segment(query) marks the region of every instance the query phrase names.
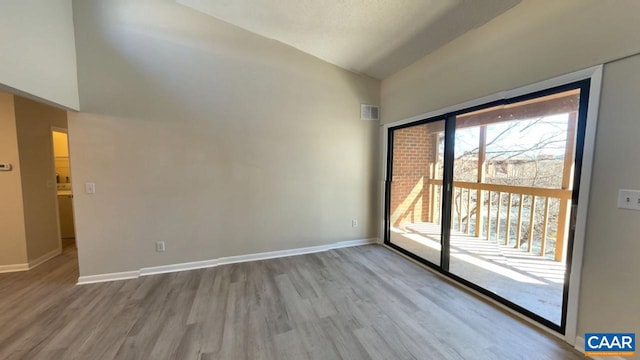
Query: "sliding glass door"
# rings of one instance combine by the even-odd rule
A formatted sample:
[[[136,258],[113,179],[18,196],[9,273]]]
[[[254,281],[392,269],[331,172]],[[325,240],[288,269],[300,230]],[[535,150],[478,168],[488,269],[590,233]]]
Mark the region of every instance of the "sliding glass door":
[[[583,81],[545,91],[505,100],[390,129],[387,172],[386,223],[385,243],[433,267],[447,275],[563,333],[566,317],[566,304],[573,234],[572,210],[576,209],[585,124],[589,81]]]
[[[389,193],[389,204],[390,208],[389,221],[389,242],[406,250],[436,265],[440,265],[442,245],[441,229],[443,186],[442,188],[444,157],[444,138],[445,120],[436,120],[426,123],[397,129],[393,132],[391,157],[392,169]]]

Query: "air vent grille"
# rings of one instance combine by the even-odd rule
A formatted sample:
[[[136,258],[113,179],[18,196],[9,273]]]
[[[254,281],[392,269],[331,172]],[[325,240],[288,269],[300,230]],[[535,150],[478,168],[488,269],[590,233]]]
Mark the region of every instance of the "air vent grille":
[[[361,104],[361,120],[379,120],[379,106],[363,104]]]

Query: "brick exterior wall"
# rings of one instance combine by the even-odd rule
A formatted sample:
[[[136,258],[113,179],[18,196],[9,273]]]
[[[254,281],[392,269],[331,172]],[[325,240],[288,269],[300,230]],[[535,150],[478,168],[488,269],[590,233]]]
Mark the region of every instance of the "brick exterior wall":
[[[408,223],[425,222],[431,221],[430,190],[427,180],[431,178],[432,167],[436,160],[436,145],[438,132],[443,131],[443,123],[431,123],[400,129],[394,131],[393,146],[393,168],[391,190],[391,226],[400,227]]]

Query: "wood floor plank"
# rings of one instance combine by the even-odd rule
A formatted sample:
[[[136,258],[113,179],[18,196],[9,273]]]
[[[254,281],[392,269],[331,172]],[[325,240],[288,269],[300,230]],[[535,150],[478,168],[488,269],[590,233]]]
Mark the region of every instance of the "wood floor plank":
[[[276,349],[279,359],[288,360],[305,360],[312,359],[305,349],[299,334],[296,330],[289,330],[291,331],[275,335],[275,343]]]
[[[370,360],[371,358],[366,351],[362,344],[354,334],[353,330],[356,329],[350,319],[347,319],[342,316],[333,316],[322,319],[321,325],[329,337],[342,359],[351,359],[355,360],[359,359],[366,360]]]
[[[225,325],[226,313],[230,284],[229,279],[230,267],[222,267],[205,270],[215,274],[214,283],[212,290],[212,298],[208,302],[209,306],[201,313],[194,315],[198,323],[200,323],[203,329],[203,342],[201,345],[201,354],[216,354],[221,350]]]
[[[262,360],[277,359],[278,355],[275,346],[274,336],[277,334],[270,331],[268,324],[263,312],[257,309],[253,309],[249,318],[249,328],[252,333],[247,338],[247,353],[249,359]]]
[[[355,334],[370,357],[375,360],[398,359],[418,359],[411,354],[401,345],[389,343],[386,340],[375,328],[369,327],[356,330]]]
[[[341,249],[315,254],[228,265],[185,272],[147,276],[131,280],[80,286],[74,285],[78,275],[75,249],[66,247],[63,254],[29,272],[0,275],[0,359],[260,359],[524,359],[583,359],[582,355],[566,344],[407,260],[384,247],[372,245]]]

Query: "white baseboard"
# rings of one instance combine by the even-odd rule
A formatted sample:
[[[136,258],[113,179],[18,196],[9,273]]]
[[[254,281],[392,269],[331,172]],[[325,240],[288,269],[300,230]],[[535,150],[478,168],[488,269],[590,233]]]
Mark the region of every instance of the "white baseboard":
[[[12,272],[27,271],[36,267],[57,256],[62,253],[62,249],[59,248],[47,253],[40,257],[27,263],[6,265],[0,265],[0,273],[7,273]]]
[[[29,270],[29,265],[28,263],[25,263],[21,264],[0,265],[0,273],[6,273],[24,271]]]
[[[134,271],[122,272],[85,276],[81,276],[78,280],[77,285],[81,285],[97,283],[114,281],[121,280],[134,279],[140,277],[140,270]]]
[[[584,337],[578,336],[577,335],[575,342],[574,348],[584,354],[585,350],[584,345],[585,341]],[[623,357],[615,356],[608,356],[604,357],[596,356],[590,356],[589,358],[596,360],[621,360],[625,359]]]
[[[285,250],[233,256],[201,261],[166,265],[142,268],[136,271],[132,271],[115,273],[86,276],[81,276],[78,280],[78,285],[129,279],[133,279],[138,277],[143,276],[207,268],[228,264],[262,260],[299,255],[322,252],[334,249],[364,245],[378,243],[377,238],[337,242],[332,244]]]
[[[59,255],[63,252],[61,248],[57,248],[57,249],[43,255],[35,260],[29,261],[28,265],[29,269],[32,269]]]
[[[585,350],[584,345],[584,337],[578,336],[576,336],[574,347],[577,350],[584,354]]]

